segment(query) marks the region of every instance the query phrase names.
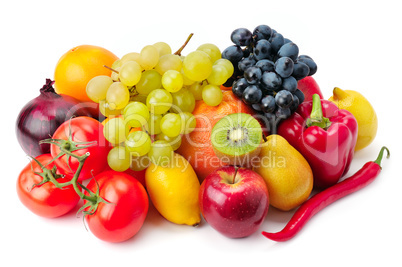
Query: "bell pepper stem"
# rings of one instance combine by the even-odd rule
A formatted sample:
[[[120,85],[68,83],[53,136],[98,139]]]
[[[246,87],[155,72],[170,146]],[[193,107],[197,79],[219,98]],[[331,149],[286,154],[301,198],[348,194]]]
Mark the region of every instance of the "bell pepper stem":
[[[318,94],[314,94],[312,98],[312,109],[309,120],[308,118],[305,126],[309,127],[313,126],[317,126],[324,129],[328,129],[331,124],[331,121],[327,118],[323,116],[321,101],[321,100]]]

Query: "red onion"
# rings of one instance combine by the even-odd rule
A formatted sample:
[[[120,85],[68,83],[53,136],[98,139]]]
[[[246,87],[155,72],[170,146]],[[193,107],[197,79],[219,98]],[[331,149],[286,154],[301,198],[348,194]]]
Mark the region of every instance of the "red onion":
[[[16,133],[18,141],[25,152],[29,155],[33,157],[46,153],[50,153],[50,144],[39,144],[39,141],[45,139],[50,138],[58,127],[64,122],[74,116],[88,116],[93,117],[93,113],[91,111],[97,103],[83,103],[70,96],[55,93],[53,86],[54,81],[46,78],[46,83],[40,90],[40,95],[30,101],[23,107],[18,116],[16,124]]]

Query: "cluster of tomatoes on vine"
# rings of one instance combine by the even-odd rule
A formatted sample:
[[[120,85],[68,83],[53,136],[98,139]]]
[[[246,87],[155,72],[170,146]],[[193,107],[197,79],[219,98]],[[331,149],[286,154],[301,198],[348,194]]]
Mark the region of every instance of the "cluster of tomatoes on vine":
[[[103,136],[103,125],[98,121],[90,117],[83,116],[70,119],[59,126],[51,138],[42,140],[40,144],[50,144],[50,153],[43,154],[36,157],[21,171],[17,183],[17,193],[22,203],[35,214],[43,217],[54,218],[68,213],[76,207],[82,198],[83,204],[76,214],[83,212],[85,220],[90,231],[97,237],[105,241],[114,242],[120,242],[128,239],[135,235],[143,225],[149,206],[147,193],[143,185],[134,177],[126,173],[117,172],[109,169],[107,163],[107,156],[111,148],[110,144]]]

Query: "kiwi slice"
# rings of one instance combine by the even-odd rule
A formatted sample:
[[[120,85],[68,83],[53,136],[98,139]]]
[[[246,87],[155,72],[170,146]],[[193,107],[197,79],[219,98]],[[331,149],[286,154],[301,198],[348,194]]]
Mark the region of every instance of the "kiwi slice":
[[[244,113],[235,113],[226,116],[219,120],[214,126],[211,133],[211,141],[215,153],[221,160],[221,161],[230,165],[243,166],[249,167],[251,161],[254,157],[258,157],[261,149],[262,137],[262,129],[260,123],[255,118],[248,114]]]

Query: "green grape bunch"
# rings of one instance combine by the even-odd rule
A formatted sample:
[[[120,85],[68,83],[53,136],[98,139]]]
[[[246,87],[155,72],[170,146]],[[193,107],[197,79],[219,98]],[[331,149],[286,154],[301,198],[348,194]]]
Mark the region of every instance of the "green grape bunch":
[[[191,38],[191,34],[181,48],[174,53],[169,45],[164,42],[158,42],[152,45],[146,45],[138,52],[130,52],[124,55],[110,66],[104,66],[112,70],[111,76],[96,76],[87,83],[86,93],[90,99],[99,104],[99,110],[105,117],[103,133],[106,139],[114,146],[108,156],[108,163],[110,168],[117,171],[124,171],[130,168],[136,171],[145,169],[151,162],[157,165],[169,164],[175,151],[180,147],[182,136],[190,133],[196,128],[196,119],[192,113],[195,107],[196,101],[204,101],[207,105],[216,106],[220,104],[223,96],[221,86],[234,74],[234,67],[230,61],[221,57],[221,51],[216,45],[209,43],[202,44],[195,50],[184,56],[181,53]]]

